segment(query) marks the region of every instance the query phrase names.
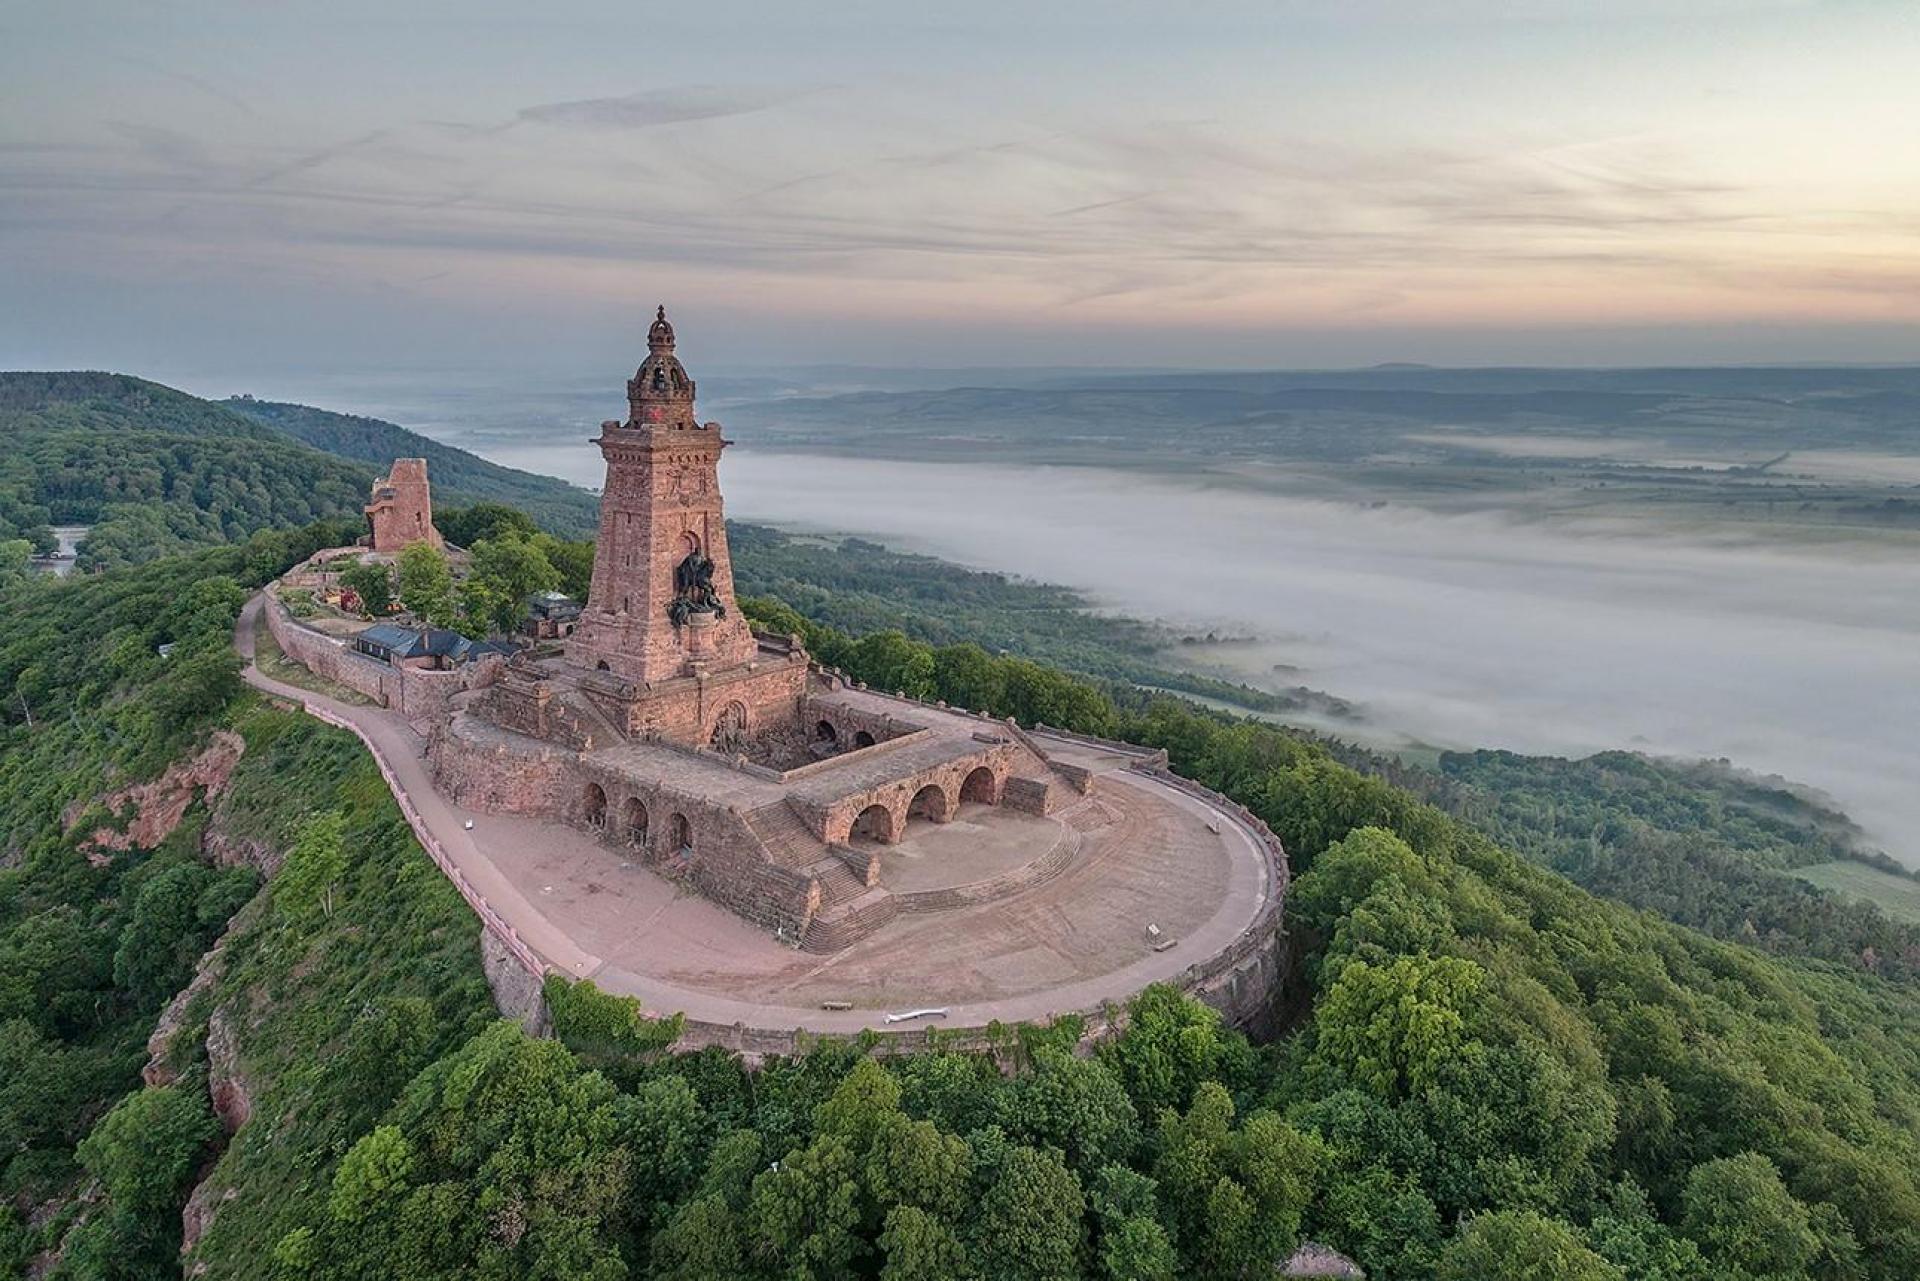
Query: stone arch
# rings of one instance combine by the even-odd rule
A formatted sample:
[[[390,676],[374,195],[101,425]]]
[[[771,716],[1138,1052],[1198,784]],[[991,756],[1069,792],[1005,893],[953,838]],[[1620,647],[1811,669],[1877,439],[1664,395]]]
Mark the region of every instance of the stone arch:
[[[736,700],[728,702],[716,718],[710,737],[710,745],[717,751],[730,755],[745,751],[748,739],[748,710],[743,702]]]
[[[969,772],[961,784],[960,800],[995,805],[999,803],[1001,783],[990,766],[981,765]]]
[[[582,815],[588,825],[596,829],[603,829],[606,825],[608,799],[605,791],[598,783],[589,782],[584,790],[582,798]]]
[[[920,788],[913,797],[908,808],[908,818],[923,818],[937,824],[942,824],[951,820],[954,807],[946,791],[936,783],[928,783]]]
[[[830,720],[821,719],[814,728],[814,738],[816,742],[831,744],[837,743],[838,737],[838,732]]]
[[[697,533],[688,529],[682,533],[682,549],[682,556],[698,554],[701,550],[701,541]]]
[[[596,671],[610,672],[610,664],[604,659],[596,662]]]
[[[694,850],[694,837],[690,822],[684,814],[675,811],[669,821],[669,852],[685,857],[690,857]]]
[[[855,817],[850,830],[850,838],[871,840],[884,844],[896,844],[900,838],[899,825],[893,813],[884,805],[876,803],[868,806]]]
[[[622,807],[622,826],[626,843],[634,848],[644,848],[647,842],[649,823],[649,816],[646,806],[638,796],[628,797]]]
[[[873,735],[864,729],[856,733],[853,740],[853,745],[855,749],[873,746],[875,742]]]

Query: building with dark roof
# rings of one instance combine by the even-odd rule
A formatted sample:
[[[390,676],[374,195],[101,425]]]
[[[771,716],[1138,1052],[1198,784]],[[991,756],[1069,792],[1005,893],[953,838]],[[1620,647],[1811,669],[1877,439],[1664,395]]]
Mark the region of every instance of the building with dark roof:
[[[510,641],[473,641],[457,632],[446,629],[410,627],[392,623],[381,623],[370,627],[355,635],[351,644],[356,652],[397,667],[410,666],[436,670],[451,670],[488,654],[508,655],[519,648]]]

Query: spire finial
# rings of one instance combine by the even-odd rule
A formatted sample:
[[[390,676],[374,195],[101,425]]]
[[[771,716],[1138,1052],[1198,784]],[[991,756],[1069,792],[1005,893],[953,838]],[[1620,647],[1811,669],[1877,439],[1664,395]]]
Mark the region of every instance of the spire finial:
[[[656,352],[671,351],[674,344],[674,333],[671,325],[666,318],[664,304],[659,304],[656,310],[656,318],[649,328],[648,338],[649,348]]]

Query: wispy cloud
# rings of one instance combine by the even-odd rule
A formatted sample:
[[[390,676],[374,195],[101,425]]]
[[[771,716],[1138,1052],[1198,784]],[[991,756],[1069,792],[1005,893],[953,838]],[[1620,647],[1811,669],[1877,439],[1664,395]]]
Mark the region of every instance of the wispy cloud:
[[[537,124],[595,129],[632,130],[747,114],[768,109],[799,96],[798,92],[770,93],[699,85],[640,91],[629,95],[540,104],[520,109],[516,119]]]

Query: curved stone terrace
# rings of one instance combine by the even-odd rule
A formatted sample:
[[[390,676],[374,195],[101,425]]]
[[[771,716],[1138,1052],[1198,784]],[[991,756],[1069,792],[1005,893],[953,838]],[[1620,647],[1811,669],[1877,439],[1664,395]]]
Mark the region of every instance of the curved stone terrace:
[[[1160,980],[1192,990],[1230,981],[1277,930],[1287,871],[1277,841],[1244,810],[1158,768],[1153,754],[1067,735],[1033,734],[1033,741],[1056,763],[1089,771],[1098,782],[1091,795],[1045,819],[968,801],[943,824],[918,824],[882,851],[881,883],[903,893],[935,896],[842,951],[825,956],[800,952],[586,831],[547,820],[476,813],[451,804],[432,786],[421,729],[389,709],[352,705],[274,682],[248,665],[251,684],[352,726],[375,751],[417,825],[467,890],[528,954],[560,972],[639,999],[650,1013],[687,1015],[691,1044],[718,1043],[749,1050],[791,1048],[795,1033],[838,1034],[926,1027],[969,1029],[1099,1011]],[[251,659],[256,596],[236,628],[236,646]],[[888,1024],[886,1014],[941,1007],[946,1017]],[[1273,979],[1273,961],[1254,980],[1263,992]]]

